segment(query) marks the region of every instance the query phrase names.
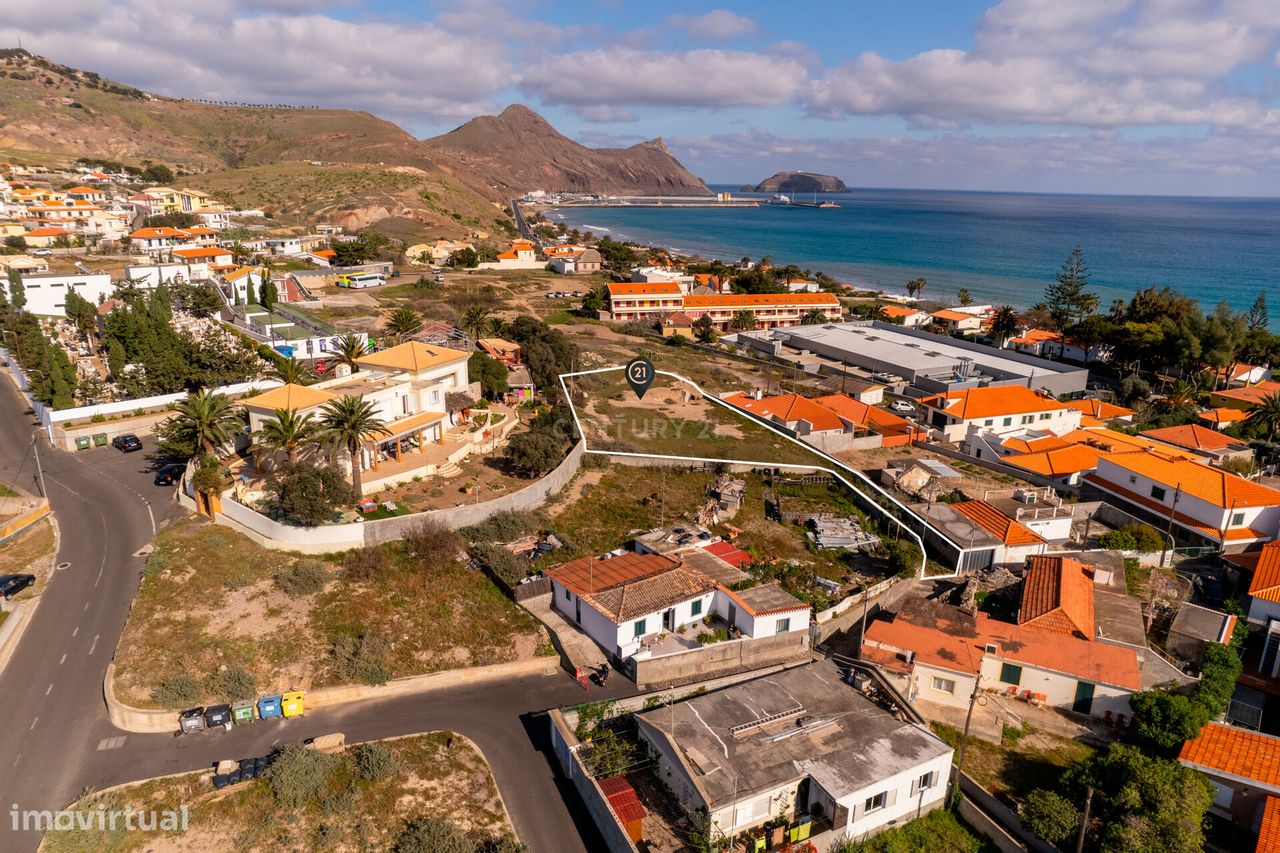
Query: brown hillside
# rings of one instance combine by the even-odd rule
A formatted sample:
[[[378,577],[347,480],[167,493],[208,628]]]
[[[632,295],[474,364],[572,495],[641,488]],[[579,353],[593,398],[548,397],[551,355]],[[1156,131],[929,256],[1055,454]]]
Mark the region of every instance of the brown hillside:
[[[511,105],[498,116],[479,116],[447,134],[426,140],[425,145],[438,157],[449,157],[489,183],[514,195],[535,189],[563,191],[651,194],[709,194],[705,184],[681,165],[666,148],[660,138],[621,149],[592,149],[566,138],[539,114],[521,105]]]

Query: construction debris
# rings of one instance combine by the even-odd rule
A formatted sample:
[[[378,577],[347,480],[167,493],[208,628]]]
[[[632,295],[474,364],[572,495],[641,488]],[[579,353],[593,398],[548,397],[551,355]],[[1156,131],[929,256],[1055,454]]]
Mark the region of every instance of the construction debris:
[[[879,544],[879,538],[863,529],[858,520],[853,516],[846,517],[828,513],[820,513],[807,518],[807,524],[811,528],[806,536],[820,548],[854,550],[874,547]]]

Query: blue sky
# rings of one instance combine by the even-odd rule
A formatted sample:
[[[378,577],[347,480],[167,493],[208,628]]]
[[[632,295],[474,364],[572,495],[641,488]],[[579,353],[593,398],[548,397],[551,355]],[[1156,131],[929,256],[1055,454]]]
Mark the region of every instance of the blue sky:
[[[0,4],[0,39],[161,94],[366,109],[425,137],[515,102],[527,103],[571,137],[591,145],[626,145],[661,135],[681,161],[710,182],[752,182],[783,168],[835,173],[852,185],[1043,191],[1280,196],[1280,2],[1273,0],[894,0],[687,3],[647,0],[61,0],[36,16],[26,4]]]

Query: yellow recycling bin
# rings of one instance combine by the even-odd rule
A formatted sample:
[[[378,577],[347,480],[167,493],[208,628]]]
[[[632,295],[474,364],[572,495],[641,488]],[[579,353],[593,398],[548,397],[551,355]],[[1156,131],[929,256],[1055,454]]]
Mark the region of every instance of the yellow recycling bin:
[[[304,711],[304,691],[292,691],[283,693],[281,703],[282,710],[284,718],[302,716]]]

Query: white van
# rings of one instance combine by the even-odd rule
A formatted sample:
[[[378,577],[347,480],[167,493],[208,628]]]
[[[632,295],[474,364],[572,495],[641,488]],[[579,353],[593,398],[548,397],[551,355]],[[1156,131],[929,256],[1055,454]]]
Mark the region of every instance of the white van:
[[[360,289],[381,286],[386,283],[383,273],[371,273],[347,274],[342,274],[338,276],[337,286],[355,289]]]

